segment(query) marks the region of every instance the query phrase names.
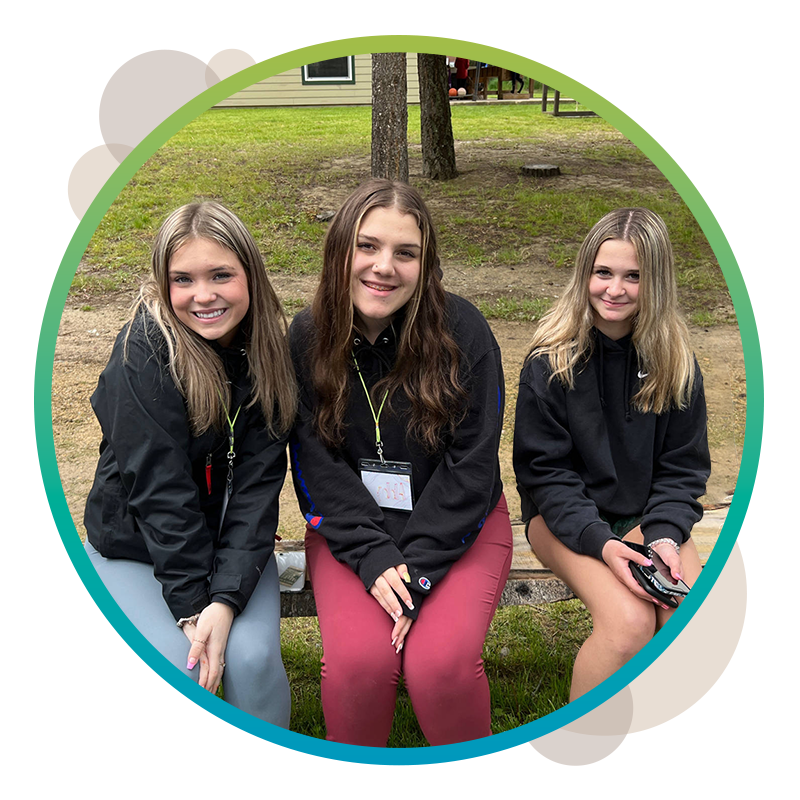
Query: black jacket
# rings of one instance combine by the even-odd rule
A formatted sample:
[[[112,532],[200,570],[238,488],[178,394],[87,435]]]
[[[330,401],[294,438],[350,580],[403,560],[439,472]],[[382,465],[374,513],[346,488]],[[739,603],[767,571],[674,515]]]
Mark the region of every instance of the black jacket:
[[[123,360],[124,328],[117,338],[109,361],[90,400],[103,432],[95,480],[87,501],[84,520],[89,541],[106,558],[127,558],[154,564],[155,577],[162,583],[164,598],[176,620],[202,611],[212,601],[225,602],[238,613],[244,609],[274,548],[274,537],[278,516],[278,498],[286,473],[286,439],[270,436],[259,407],[246,407],[251,395],[247,358],[241,336],[229,349],[211,343],[223,361],[232,390],[231,419],[241,405],[234,429],[234,469],[233,488],[221,532],[218,527],[226,481],[229,442],[227,433],[210,431],[196,438],[191,434],[185,401],[169,375],[166,347],[162,334],[145,311],[134,320],[128,344],[128,361]]]
[[[401,393],[395,396],[393,416],[385,409],[379,421],[386,460],[412,462],[413,512],[380,508],[361,482],[358,466],[359,458],[376,459],[375,427],[366,396],[355,370],[351,369],[345,445],[335,453],[319,443],[313,431],[312,412],[315,403],[309,370],[314,328],[309,310],[299,313],[290,329],[291,349],[300,388],[300,412],[290,443],[295,487],[301,509],[309,523],[325,537],[335,558],[353,569],[368,589],[387,568],[403,563],[408,565],[415,610],[403,612],[414,619],[423,599],[474,542],[487,515],[497,503],[502,491],[497,453],[503,421],[504,385],[500,352],[490,328],[478,310],[464,299],[448,294],[448,323],[463,356],[460,375],[469,393],[468,413],[440,454],[432,456],[407,434],[408,398]],[[390,371],[395,362],[398,337],[403,323],[401,313],[373,344],[355,332],[352,346],[369,389]]]
[[[557,379],[549,381],[550,371],[548,359],[540,357],[527,361],[521,373],[515,425],[514,464],[525,522],[540,513],[550,530],[574,551],[600,558],[604,543],[615,535],[600,513],[612,518],[640,516],[645,544],[665,536],[683,543],[703,512],[697,498],[704,494],[710,467],[702,376],[696,364],[696,379],[688,409],[660,414],[638,412],[630,403],[641,383],[639,363],[629,335],[615,342],[595,329],[595,345],[589,362],[575,371],[575,388],[567,391]]]

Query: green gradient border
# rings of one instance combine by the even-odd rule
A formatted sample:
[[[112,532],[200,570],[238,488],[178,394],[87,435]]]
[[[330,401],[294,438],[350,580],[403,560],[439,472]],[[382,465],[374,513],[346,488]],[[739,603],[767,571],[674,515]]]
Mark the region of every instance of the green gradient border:
[[[469,42],[435,37],[409,36],[378,36],[340,40],[298,49],[254,65],[218,83],[179,109],[147,136],[120,165],[99,192],[77,227],[56,274],[42,323],[35,370],[34,413],[37,444],[43,480],[51,510],[66,549],[83,582],[111,624],[143,660],[176,689],[223,720],[258,737],[309,754],[345,761],[374,764],[428,764],[471,758],[517,746],[561,728],[603,703],[633,680],[662,653],[688,623],[716,581],[732,549],[750,501],[760,453],[764,408],[762,367],[757,329],[746,286],[727,240],[703,198],[681,169],[656,141],[625,114],[596,93],[555,70],[513,53]],[[173,135],[202,112],[236,92],[260,80],[307,63],[345,55],[391,51],[457,54],[531,75],[591,108],[631,140],[668,178],[696,218],[715,253],[724,274],[737,315],[744,352],[748,396],[746,432],[736,493],[719,540],[700,579],[669,625],[628,664],[584,697],[534,722],[488,738],[456,745],[389,750],[331,743],[280,729],[250,716],[210,695],[173,667],[144,638],[120,610],[94,571],[82,546],[68,510],[56,463],[51,412],[52,374],[57,333],[68,290],[80,260],[94,232],[115,198],[148,158]]]

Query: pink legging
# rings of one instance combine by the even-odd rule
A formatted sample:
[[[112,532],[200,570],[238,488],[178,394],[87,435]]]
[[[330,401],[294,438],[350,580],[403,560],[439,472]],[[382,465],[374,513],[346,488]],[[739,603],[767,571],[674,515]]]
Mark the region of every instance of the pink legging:
[[[513,551],[512,533],[506,501],[502,495],[471,547],[432,590],[411,627],[400,655],[391,644],[392,620],[350,568],[334,559],[323,536],[309,527],[306,532],[305,545],[323,640],[322,701],[328,740],[364,746],[386,747],[393,719],[398,681],[401,673],[422,730],[431,745],[443,745],[491,736],[489,686],[483,667],[482,652],[484,641],[509,573]]]

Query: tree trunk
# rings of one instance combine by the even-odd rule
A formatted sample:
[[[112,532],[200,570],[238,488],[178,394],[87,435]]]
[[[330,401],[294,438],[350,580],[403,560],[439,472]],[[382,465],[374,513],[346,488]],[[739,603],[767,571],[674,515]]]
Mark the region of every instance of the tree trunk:
[[[639,50],[639,70],[636,74],[636,122],[644,128],[647,117],[647,111],[644,100],[644,91],[647,86],[647,50]]]
[[[372,55],[372,129],[371,172],[373,176],[408,182],[408,159],[407,136],[408,115],[407,106],[406,57],[403,53],[378,53]]]
[[[418,53],[418,66],[421,112],[421,136],[423,167],[423,176],[435,180],[449,180],[455,178],[457,174],[448,90],[448,73],[445,56]]]

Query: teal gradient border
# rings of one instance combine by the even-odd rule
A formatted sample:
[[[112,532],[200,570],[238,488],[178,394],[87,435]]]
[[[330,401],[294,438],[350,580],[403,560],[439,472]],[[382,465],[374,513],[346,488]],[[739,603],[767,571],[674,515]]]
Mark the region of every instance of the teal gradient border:
[[[631,682],[662,653],[688,623],[713,586],[731,552],[748,507],[755,479],[761,444],[764,405],[762,365],[756,323],[744,281],[727,240],[706,203],[686,175],[658,143],[623,112],[583,85],[556,71],[522,56],[474,43],[435,37],[409,36],[376,36],[334,41],[303,48],[269,59],[227,78],[184,105],[150,133],[125,159],[99,192],[77,227],[56,274],[42,323],[35,370],[34,413],[38,452],[45,490],[64,545],[80,577],[109,622],[143,660],[176,689],[223,720],[258,737],[301,752],[332,759],[369,764],[418,764],[439,763],[476,757],[523,744],[558,729],[596,708]],[[54,446],[51,410],[52,376],[56,338],[69,287],[93,233],[115,198],[148,158],[173,135],[202,112],[236,92],[263,79],[307,63],[346,55],[389,51],[452,54],[499,65],[536,78],[595,111],[630,139],[668,178],[696,218],[711,245],[722,268],[735,307],[744,350],[748,396],[746,432],[737,489],[722,532],[699,581],[666,628],[629,663],[587,695],[539,720],[488,738],[455,745],[389,750],[331,743],[280,729],[250,716],[210,695],[173,667],[147,641],[120,610],[94,571],[82,546],[69,513],[59,475]]]

